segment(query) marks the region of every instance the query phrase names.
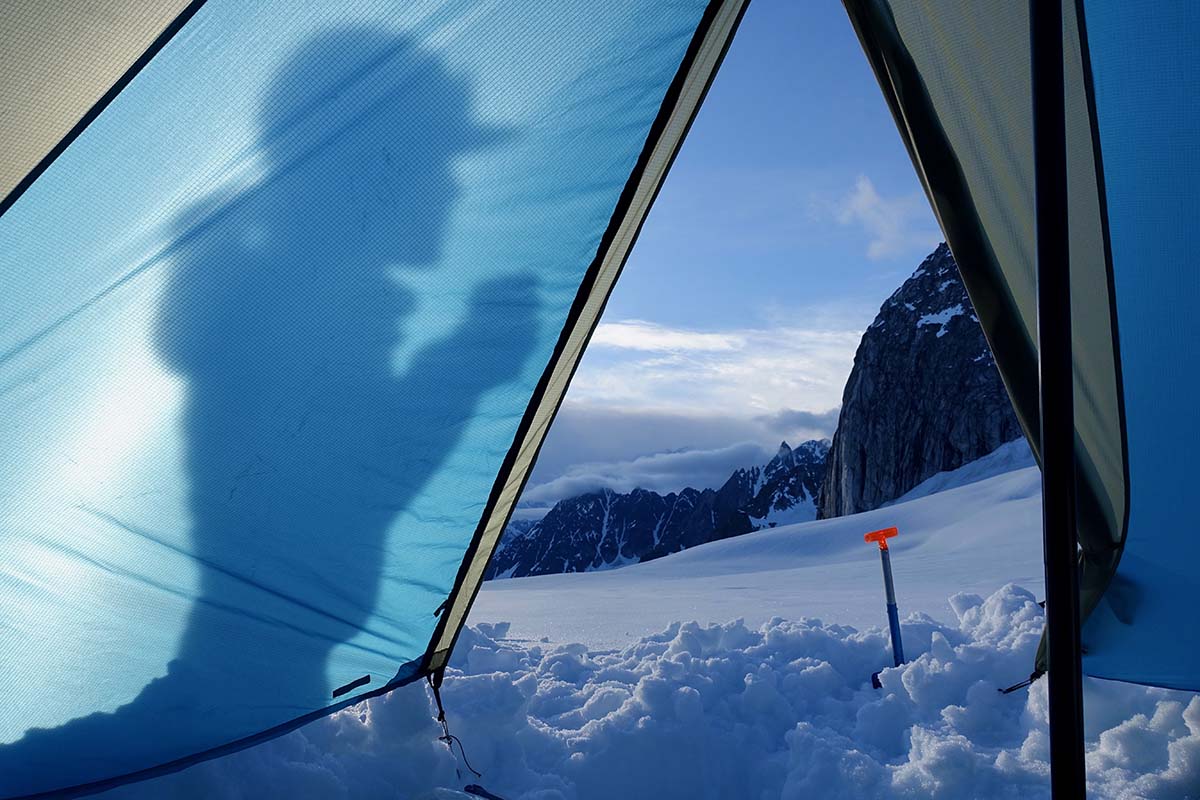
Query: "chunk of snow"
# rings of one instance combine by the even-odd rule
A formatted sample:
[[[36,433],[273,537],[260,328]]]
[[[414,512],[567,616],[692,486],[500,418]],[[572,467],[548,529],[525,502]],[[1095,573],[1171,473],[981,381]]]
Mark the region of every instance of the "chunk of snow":
[[[927,495],[861,515],[781,527],[702,546],[618,571],[514,579],[485,587],[455,650],[442,692],[451,731],[461,738],[483,786],[510,800],[598,800],[612,798],[1045,798],[1049,796],[1046,680],[1007,696],[995,691],[1028,675],[1042,628],[1039,480],[1033,466],[946,488],[987,472],[1028,463],[1023,443],[1014,441],[980,462],[923,484]],[[413,798],[447,800],[473,778],[439,740],[432,698],[421,682],[352,707],[255,748],[101,796],[140,799],[165,797]],[[1084,679],[1089,795],[1099,798],[1194,798],[1200,783],[1200,698],[1190,693]],[[891,547],[908,664],[891,665],[877,550],[861,541],[863,532],[893,524],[901,529]],[[871,688],[870,675],[878,669],[882,690]]]
[[[782,510],[772,507],[764,517],[748,517],[756,529],[773,528],[778,526],[789,525],[811,521],[816,519],[816,509],[815,502],[811,499],[796,502],[792,507]]]
[[[598,800],[616,797],[693,798],[760,797],[904,798],[1049,797],[1045,680],[1025,692],[1004,696],[995,690],[1029,671],[1044,617],[1033,594],[1011,583],[984,598],[956,596],[959,620],[951,625],[914,613],[902,625],[910,662],[893,668],[886,631],[776,618],[752,628],[740,620],[723,624],[678,623],[614,651],[598,652],[578,644],[551,646],[498,642],[488,633],[506,633],[502,625],[464,630],[442,690],[451,731],[460,737],[486,788],[514,800]],[[123,791],[125,797],[284,796],[298,798],[453,797],[448,787],[459,787],[454,758],[438,741],[432,701],[421,683],[366,702],[257,748]],[[1088,679],[1085,683],[1085,708],[1114,722],[1088,736],[1089,789],[1095,797],[1188,797],[1200,784],[1200,696]],[[870,673],[880,669],[881,691],[871,688]]]

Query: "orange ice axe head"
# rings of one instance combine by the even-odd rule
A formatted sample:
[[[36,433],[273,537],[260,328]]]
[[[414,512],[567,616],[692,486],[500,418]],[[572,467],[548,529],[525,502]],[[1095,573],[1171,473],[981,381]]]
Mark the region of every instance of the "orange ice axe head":
[[[877,542],[880,550],[888,550],[887,539],[898,535],[898,530],[895,526],[883,529],[874,531],[864,535],[864,541],[869,542]]]

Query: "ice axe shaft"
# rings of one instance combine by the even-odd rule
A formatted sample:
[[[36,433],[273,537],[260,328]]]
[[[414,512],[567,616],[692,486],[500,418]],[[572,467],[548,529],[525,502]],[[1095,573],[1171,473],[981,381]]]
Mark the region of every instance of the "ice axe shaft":
[[[898,534],[898,528],[892,527],[865,534],[864,540],[868,542],[878,542],[884,579],[887,613],[895,667],[904,663],[904,659],[897,605],[890,559],[890,552],[886,540]]]

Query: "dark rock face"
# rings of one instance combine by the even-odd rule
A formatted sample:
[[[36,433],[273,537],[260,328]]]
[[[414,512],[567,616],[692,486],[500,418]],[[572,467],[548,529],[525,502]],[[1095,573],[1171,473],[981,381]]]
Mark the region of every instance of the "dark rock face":
[[[815,519],[818,494],[829,448],[829,441],[809,441],[793,450],[785,442],[767,465],[737,469],[719,490],[687,488],[664,496],[642,489],[620,494],[607,489],[561,500],[540,520],[530,525],[510,526],[489,567],[488,578],[508,577],[593,570],[650,560],[703,543],[747,533],[766,527]]]
[[[843,402],[818,503],[818,516],[826,518],[870,510],[896,498],[938,472],[958,468],[1023,435],[948,247],[943,243],[918,268],[914,274],[887,300],[861,340],[843,396]]]

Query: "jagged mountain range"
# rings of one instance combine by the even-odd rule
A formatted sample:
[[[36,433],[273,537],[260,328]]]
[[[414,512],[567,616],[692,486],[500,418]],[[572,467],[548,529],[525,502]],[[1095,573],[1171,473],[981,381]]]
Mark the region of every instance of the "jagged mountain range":
[[[559,501],[540,521],[510,527],[489,568],[488,577],[508,577],[593,570],[650,560],[696,545],[780,524],[815,519],[816,500],[825,471],[829,442],[813,440],[792,449],[785,441],[768,464],[737,469],[719,489],[686,489],[664,495],[640,488],[627,493],[603,489]]]

